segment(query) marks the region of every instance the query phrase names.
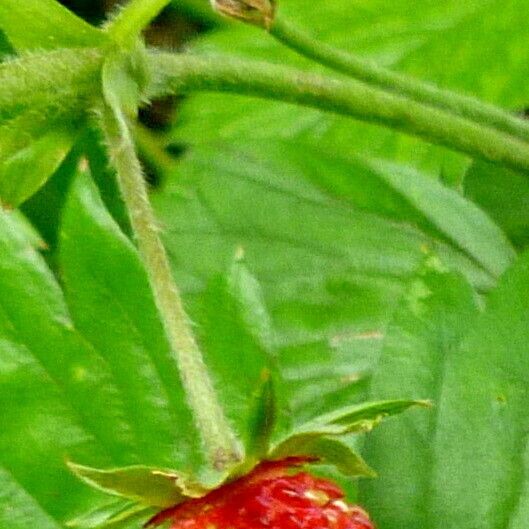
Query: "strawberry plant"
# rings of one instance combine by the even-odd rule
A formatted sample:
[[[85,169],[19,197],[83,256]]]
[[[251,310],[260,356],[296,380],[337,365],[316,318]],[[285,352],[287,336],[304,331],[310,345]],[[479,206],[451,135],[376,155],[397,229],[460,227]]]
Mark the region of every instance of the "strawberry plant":
[[[526,0],[456,2],[251,0],[177,0],[171,5],[203,30],[180,53],[149,42],[148,28],[171,0],[130,0],[111,12],[102,24],[89,23],[55,0],[0,0],[0,504],[0,528],[42,528],[295,529],[523,529],[529,517],[529,289],[528,218],[529,124],[523,114],[529,100]],[[143,124],[140,115],[161,100],[181,101],[166,131],[157,134]]]

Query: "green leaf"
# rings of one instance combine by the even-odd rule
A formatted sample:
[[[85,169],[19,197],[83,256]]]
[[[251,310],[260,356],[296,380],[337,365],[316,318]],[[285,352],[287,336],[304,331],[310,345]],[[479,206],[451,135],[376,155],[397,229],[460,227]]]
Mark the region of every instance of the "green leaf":
[[[268,369],[268,354],[261,341],[259,330],[252,326],[256,321],[253,302],[259,297],[258,285],[252,279],[241,261],[234,261],[226,274],[212,278],[192,315],[197,323],[197,335],[203,351],[205,361],[211,371],[218,395],[225,411],[238,434],[252,444],[256,441],[251,437],[255,432],[249,431],[249,426],[255,419],[255,409],[251,409],[250,401],[255,398],[256,388],[261,388],[263,373]],[[263,310],[259,305],[259,314]],[[236,373],[245,373],[237,377]]]
[[[277,352],[278,370],[282,376],[281,387],[283,394],[281,400],[288,403],[288,412],[286,429],[301,425],[312,420],[317,416],[341,406],[351,405],[352,403],[365,401],[367,397],[367,390],[374,366],[378,357],[383,335],[379,330],[364,332],[352,330],[331,334],[329,338],[281,347]],[[351,328],[357,323],[357,315],[349,313]],[[370,300],[360,298],[359,304],[366,306]],[[359,292],[352,288],[350,293],[359,297]]]
[[[73,463],[67,464],[75,474],[88,484],[106,493],[137,501],[146,506],[165,508],[181,502],[190,497],[203,494],[203,490],[188,488],[185,477],[178,473],[171,470],[156,469],[143,466],[137,466],[106,470],[101,470]]]
[[[353,477],[376,477],[376,473],[370,468],[360,455],[344,442],[333,438],[321,437],[315,437],[312,435],[305,435],[301,434],[290,438],[272,451],[270,457],[279,459],[291,456],[306,456],[318,458],[321,463],[335,466],[343,475]]]
[[[39,232],[43,240],[46,250],[45,256],[49,261],[55,259],[58,240],[58,234],[62,209],[66,200],[69,188],[78,172],[79,164],[84,162],[80,155],[80,146],[85,144],[87,135],[83,134],[56,172],[52,175],[40,190],[21,205],[21,210],[24,215]]]
[[[414,529],[436,526],[428,513],[433,487],[437,487],[432,474],[436,456],[436,431],[444,393],[458,391],[456,387],[447,384],[445,371],[458,369],[461,359],[457,350],[461,340],[478,315],[474,292],[464,280],[458,276],[430,271],[413,281],[404,296],[388,329],[379,363],[372,380],[371,398],[394,398],[406,396],[413,398],[431,398],[435,405],[429,413],[409,413],[373,432],[367,440],[364,455],[380,475],[378,479],[361,485],[361,500],[370,511],[379,525],[389,524]],[[476,382],[473,372],[466,372],[468,386],[474,391]],[[461,432],[455,430],[451,433],[456,441]],[[472,407],[472,400],[464,405]]]
[[[500,4],[486,0],[473,0],[466,2],[455,0],[430,1],[418,3],[414,1],[370,0],[335,0],[331,2],[307,2],[303,0],[288,0],[280,3],[280,15],[294,22],[322,40],[385,65],[454,90],[466,92],[513,110],[525,108],[529,97],[526,79],[529,73],[529,52],[525,44],[529,36],[529,28],[520,14],[529,8],[528,0],[507,0]],[[201,94],[188,99],[179,113],[173,137],[176,143],[203,144],[219,138],[241,141],[251,137],[266,142],[269,138],[302,139],[312,146],[338,152],[368,153],[413,164],[428,173],[458,182],[467,163],[461,156],[391,131],[314,111],[256,99],[214,94]],[[230,24],[221,30],[208,33],[195,43],[195,51],[218,51],[255,58],[294,63],[310,69],[315,66],[274,41],[264,32],[239,24]]]
[[[253,143],[196,148],[182,160],[175,175],[153,196],[179,285],[189,293],[200,295],[210,280],[222,273],[235,252],[243,248],[246,262],[262,286],[263,299],[270,312],[279,373],[282,379],[280,401],[289,405],[294,422],[299,425],[335,407],[363,401],[384,336],[386,322],[405,285],[425,260],[438,261],[438,266],[463,272],[479,289],[487,290],[513,259],[513,250],[499,229],[478,208],[457,193],[400,166],[371,160],[348,160],[299,145],[268,140],[265,149]]]
[[[19,231],[23,239],[27,241],[35,250],[43,250],[47,248],[47,244],[43,239],[41,235],[35,227],[20,210],[15,210],[10,213],[10,218],[12,225],[15,230]]]
[[[27,0],[22,3],[15,0],[2,0],[0,7],[0,28],[17,50],[51,49],[65,47],[93,47],[102,45],[106,40],[106,35],[101,31],[89,25],[55,0]]]
[[[245,434],[248,456],[260,458],[265,456],[272,438],[291,427],[290,404],[285,386],[285,381],[279,368],[276,344],[277,336],[267,308],[261,286],[244,261],[244,250],[240,247],[226,277],[226,288],[235,302],[241,325],[257,346],[259,352],[254,355],[254,360],[260,363],[261,369],[256,389],[252,390],[247,405],[249,418]],[[256,375],[257,371],[251,370]]]
[[[274,323],[278,324],[283,345],[310,343],[325,339],[345,347],[360,347],[365,335],[380,336],[389,312],[402,291],[403,285],[430,254],[438,255],[442,266],[459,270],[481,289],[489,289],[496,281],[487,270],[499,273],[513,260],[513,250],[495,225],[471,203],[437,183],[425,182],[415,173],[409,174],[414,186],[409,194],[405,185],[407,170],[373,162],[352,161],[313,150],[309,154],[302,145],[268,141],[266,146],[251,144],[210,146],[195,149],[182,160],[176,175],[168,180],[164,189],[152,197],[165,231],[165,239],[174,263],[178,282],[186,291],[201,292],[210,278],[221,272],[239,247],[243,248],[248,265],[263,287],[264,298]],[[385,190],[379,200],[375,198],[379,189]]]
[[[271,352],[274,346],[275,337],[273,332],[271,319],[266,306],[261,286],[244,262],[244,250],[242,247],[237,250],[241,255],[236,255],[233,263],[230,268],[227,280],[227,287],[234,298],[243,321],[248,330],[257,342],[267,351]]]
[[[156,467],[169,468],[179,463],[191,472],[201,466],[200,446],[185,405],[176,367],[159,322],[145,274],[134,249],[104,210],[93,188],[80,179],[73,188],[65,211],[62,241],[70,234],[76,238],[70,244],[72,259],[63,269],[70,303],[68,307],[54,277],[34,249],[34,234],[20,228],[19,215],[0,213],[0,407],[4,410],[0,422],[0,460],[21,491],[43,510],[42,516],[27,503],[26,511],[12,508],[13,487],[3,482],[3,490],[11,492],[1,498],[0,511],[7,527],[16,527],[31,515],[45,527],[62,527],[63,522],[101,503],[100,495],[80,482],[66,469],[65,458],[102,468],[153,462]],[[85,302],[87,311],[82,318],[77,311]],[[122,273],[108,273],[121,262]],[[137,394],[138,380],[145,383]],[[154,364],[161,373],[153,376]]]
[[[486,214],[471,202],[462,197],[458,193],[419,173],[393,163],[378,161],[366,161],[365,165],[374,172],[368,174],[380,180],[399,195],[398,204],[404,206],[408,206],[413,210],[414,218],[408,219],[416,222],[428,233],[433,233],[428,223],[434,228],[435,235],[446,237],[451,243],[477,262],[494,277],[498,277],[514,262],[515,252],[502,230],[488,218]],[[380,200],[373,206],[379,211],[384,210]],[[364,200],[357,200],[357,204],[363,204]]]
[[[74,184],[63,213],[59,259],[69,307],[76,326],[90,342],[103,352],[125,401],[125,412],[129,420],[135,440],[141,451],[141,463],[156,466],[187,469],[199,466],[202,460],[198,435],[186,404],[176,361],[167,341],[152,295],[146,273],[135,248],[121,231],[104,207],[96,189],[85,174],[80,174]]]
[[[60,50],[30,55],[1,64],[0,69],[0,200],[6,206],[17,207],[40,189],[64,161],[83,128],[88,110],[86,105],[87,97],[93,98],[99,92],[97,76],[101,61],[100,53],[92,50],[84,51]]]
[[[104,142],[101,131],[94,129],[89,131],[89,136],[83,145],[89,164],[92,177],[96,184],[102,199],[106,208],[124,233],[131,236],[131,229],[128,216],[119,188],[115,171],[112,170],[109,158],[105,148]]]
[[[4,527],[11,529],[26,529],[32,526],[37,526],[41,529],[61,529],[59,523],[50,516],[39,504],[17,481],[9,471],[0,466],[0,524]]]
[[[429,274],[412,287],[391,327],[378,372],[373,382],[373,396],[377,398],[402,395],[402,388],[407,387],[409,396],[428,394],[436,403],[433,414],[408,416],[371,435],[364,455],[380,473],[380,480],[362,485],[361,497],[379,525],[389,524],[399,527],[473,529],[477,524],[488,529],[521,528],[526,524],[527,502],[527,425],[529,418],[527,410],[529,365],[527,357],[529,300],[529,254],[524,254],[502,279],[499,286],[490,296],[484,314],[478,313],[474,291],[458,276]]]
[[[29,109],[23,109],[15,116],[5,120],[0,127],[0,147],[1,159],[4,160],[15,154],[20,150],[29,147],[32,143],[51,131],[56,128],[64,127],[64,116],[60,116],[60,110],[58,116],[51,116],[50,108],[46,111],[28,108]]]
[[[24,214],[40,233],[45,242],[46,248],[45,256],[53,269],[56,257],[61,216],[70,186],[78,172],[79,163],[83,167],[88,163],[92,177],[96,184],[105,206],[125,233],[130,234],[130,228],[120,193],[117,185],[116,176],[110,168],[110,163],[104,151],[103,139],[97,134],[95,130],[87,127],[57,171],[50,178],[40,190],[21,205]]]
[[[525,253],[503,278],[498,288],[490,296],[487,309],[472,328],[457,352],[457,362],[445,369],[443,389],[439,403],[439,416],[435,444],[433,503],[430,510],[434,528],[458,527],[462,529],[475,527],[475,519],[484,527],[495,529],[506,527],[521,529],[526,525],[529,506],[529,457],[527,427],[529,423],[528,398],[529,357],[526,352],[529,338],[529,254]]]
[[[18,128],[24,136],[34,120],[39,127],[46,122],[68,114],[78,117],[86,114],[89,101],[95,101],[101,92],[100,84],[100,72],[103,58],[101,50],[95,49],[74,50],[69,48],[29,54],[0,63],[0,125],[6,125],[7,130],[17,126],[18,121],[11,121],[22,113],[27,111],[27,117],[22,117],[23,125]]]
[[[119,500],[110,504],[106,504],[65,523],[69,527],[84,529],[92,529],[103,528],[116,529],[132,522],[142,520],[148,519],[152,510],[140,504],[133,502]]]
[[[529,182],[526,176],[503,168],[493,166],[480,162],[475,162],[466,174],[464,184],[465,195],[481,207],[504,231],[515,245],[520,248],[526,247],[529,242]]]
[[[3,160],[0,166],[0,201],[4,206],[15,207],[19,205],[36,192],[58,168],[67,156],[73,145],[78,133],[73,123],[71,127],[56,128],[45,134],[25,148],[18,151],[10,157]]]
[[[18,486],[50,517],[58,520],[70,517],[77,508],[85,508],[98,498],[81,486],[65,467],[64,458],[70,457],[100,465],[121,464],[136,457],[137,452],[131,441],[130,430],[123,418],[122,410],[123,404],[105,360],[74,328],[58,284],[28,238],[10,214],[0,212],[0,410],[0,449],[2,465]],[[0,511],[16,520],[17,514],[5,509],[3,502]]]

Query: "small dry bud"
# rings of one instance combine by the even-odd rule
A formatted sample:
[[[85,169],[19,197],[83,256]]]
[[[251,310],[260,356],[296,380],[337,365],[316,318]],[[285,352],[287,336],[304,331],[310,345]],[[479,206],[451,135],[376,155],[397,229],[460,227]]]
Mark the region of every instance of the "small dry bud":
[[[269,30],[274,20],[275,10],[275,0],[210,0],[214,9],[223,15],[228,17],[237,19]]]

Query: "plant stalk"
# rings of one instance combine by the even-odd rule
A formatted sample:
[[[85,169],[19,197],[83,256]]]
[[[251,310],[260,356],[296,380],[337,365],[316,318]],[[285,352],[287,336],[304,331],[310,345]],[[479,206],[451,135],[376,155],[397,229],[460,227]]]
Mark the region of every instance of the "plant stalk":
[[[151,97],[169,94],[199,91],[222,92],[266,98],[310,107],[393,128],[400,131],[478,158],[529,174],[529,143],[485,125],[377,88],[373,88],[357,81],[307,73],[294,68],[226,57],[206,57],[190,55],[150,52],[149,62],[153,79],[147,95]]]
[[[159,235],[159,231],[148,196],[145,180],[126,119],[121,111],[106,106],[103,112],[102,124],[112,161],[115,167],[123,197],[127,208],[139,251],[147,271],[154,296],[170,345],[174,351],[188,401],[200,432],[210,461],[217,470],[221,470],[231,463],[239,461],[242,455],[240,446],[230,427],[219,403],[200,350],[195,339],[177,287],[173,279],[167,255]]]
[[[107,26],[107,31],[114,41],[126,47],[133,45],[145,27],[169,4],[171,0],[131,0],[127,5],[120,10]]]
[[[277,16],[270,30],[270,34],[279,41],[300,54],[325,66],[371,85],[388,90],[401,95],[407,96],[419,102],[439,108],[510,134],[523,140],[529,140],[529,122],[493,105],[488,104],[471,97],[438,88],[434,85],[397,73],[355,55],[322,42]]]

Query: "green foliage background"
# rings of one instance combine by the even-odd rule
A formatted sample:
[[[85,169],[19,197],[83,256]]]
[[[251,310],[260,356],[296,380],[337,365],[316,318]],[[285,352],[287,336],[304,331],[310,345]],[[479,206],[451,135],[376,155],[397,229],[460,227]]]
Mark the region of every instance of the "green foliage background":
[[[528,176],[474,161],[394,132],[306,109],[223,94],[187,97],[161,134],[140,129],[139,144],[154,184],[152,196],[172,263],[226,411],[237,432],[245,439],[252,411],[249,407],[265,365],[275,369],[284,422],[301,423],[338,406],[371,398],[433,399],[433,411],[414,411],[351,443],[359,448],[380,477],[347,484],[350,496],[366,506],[381,529],[525,529],[529,515],[529,325]],[[127,220],[98,134],[44,116],[24,114],[27,136],[9,135],[13,122],[0,128],[0,189],[9,194],[14,182],[25,182],[22,211],[0,213],[0,528],[60,529],[87,510],[99,508],[85,527],[126,506],[81,484],[65,466],[68,459],[98,467],[142,464],[199,473],[204,465],[197,434],[184,401],[179,376],[155,308],[145,272],[130,238]],[[481,98],[519,113],[529,104],[528,0],[407,1],[371,0],[281,1],[281,10],[321,38],[411,74]],[[218,21],[201,0],[175,0],[172,12],[194,50],[265,58],[314,68],[255,29]],[[42,36],[51,34],[50,47],[92,45],[100,35],[58,9],[56,14],[45,1],[38,25],[0,5],[1,48],[6,54],[44,48]],[[101,13],[86,11],[87,2],[76,6],[92,23],[101,20]],[[139,527],[145,517],[108,527]]]

